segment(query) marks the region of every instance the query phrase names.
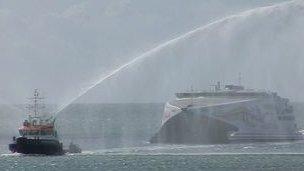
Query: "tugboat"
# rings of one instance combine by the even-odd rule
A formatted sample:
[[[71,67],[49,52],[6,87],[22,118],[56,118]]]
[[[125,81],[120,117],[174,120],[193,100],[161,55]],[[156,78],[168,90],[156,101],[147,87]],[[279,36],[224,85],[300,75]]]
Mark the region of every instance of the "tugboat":
[[[55,122],[55,118],[48,116],[43,116],[39,114],[39,110],[41,107],[39,102],[44,98],[39,97],[39,93],[37,89],[35,89],[33,98],[29,98],[33,101],[33,105],[28,105],[30,110],[28,119],[23,122],[23,127],[19,128],[19,132],[20,136],[18,137],[13,137],[13,143],[9,144],[9,150],[14,153],[31,154],[54,155],[64,155],[65,151],[61,142],[59,141],[56,129],[54,124]]]

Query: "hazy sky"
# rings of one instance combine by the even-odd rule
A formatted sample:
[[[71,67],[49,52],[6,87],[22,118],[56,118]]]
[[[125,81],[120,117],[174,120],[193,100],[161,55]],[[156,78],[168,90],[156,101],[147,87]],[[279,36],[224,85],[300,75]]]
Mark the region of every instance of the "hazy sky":
[[[82,1],[78,0],[60,1],[15,1],[0,1],[0,82],[0,99],[7,102],[18,103],[24,102],[25,98],[31,94],[34,88],[39,88],[47,98],[49,102],[61,104],[68,101],[110,71],[160,44],[199,27],[228,16],[257,7],[271,5],[283,2],[278,0],[228,0],[212,0],[198,1],[170,0],[166,1],[160,0],[149,1],[135,0],[108,0]],[[190,89],[191,85],[196,89],[205,89],[211,84],[218,80],[222,80],[227,83],[236,82],[239,71],[243,73],[244,83],[252,88],[264,88],[276,91],[295,100],[304,100],[303,96],[298,93],[304,85],[301,75],[303,75],[303,47],[303,1],[300,0],[282,7],[254,12],[241,17],[232,18],[215,25],[208,29],[194,34],[189,38],[183,40],[154,54],[149,58],[133,66],[111,79],[107,80],[81,98],[81,102],[153,102],[166,101],[173,97],[174,92]]]

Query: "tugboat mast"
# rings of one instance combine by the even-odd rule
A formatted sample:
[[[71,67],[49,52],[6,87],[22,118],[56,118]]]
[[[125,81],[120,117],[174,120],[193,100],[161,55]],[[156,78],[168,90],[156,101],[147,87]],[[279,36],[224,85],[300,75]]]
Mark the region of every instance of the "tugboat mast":
[[[39,93],[38,89],[35,89],[34,92],[34,97],[30,98],[27,99],[34,101],[33,102],[33,104],[31,105],[29,104],[27,108],[29,109],[29,114],[31,114],[33,112],[35,118],[39,116],[39,109],[44,108],[44,106],[40,106],[39,103],[40,100],[44,99],[43,97],[39,97]]]
[[[37,117],[38,111],[38,98],[39,94],[37,89],[35,89],[34,94],[34,116]]]

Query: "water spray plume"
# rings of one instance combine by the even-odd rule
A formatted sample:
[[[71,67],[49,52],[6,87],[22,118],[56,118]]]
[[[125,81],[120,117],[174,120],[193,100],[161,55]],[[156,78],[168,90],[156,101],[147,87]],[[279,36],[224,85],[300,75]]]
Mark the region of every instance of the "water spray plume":
[[[147,51],[136,57],[130,61],[118,67],[110,72],[105,76],[103,76],[94,82],[94,83],[87,87],[82,90],[78,95],[74,97],[66,103],[59,107],[57,111],[55,112],[55,116],[57,116],[60,112],[79,98],[85,94],[90,90],[94,88],[101,83],[122,71],[122,70],[126,69],[130,66],[135,64],[141,60],[148,58],[153,56],[153,54],[160,52],[162,49],[167,48],[176,44],[177,43],[182,41],[204,31],[210,29],[214,26],[218,24],[224,23],[231,20],[239,18],[244,18],[259,12],[264,12],[275,8],[295,2],[296,1],[287,1],[289,2],[284,2],[282,3],[264,7],[261,7],[245,11],[238,14],[228,16],[205,25],[197,28],[182,35],[170,40],[163,43],[148,51]]]

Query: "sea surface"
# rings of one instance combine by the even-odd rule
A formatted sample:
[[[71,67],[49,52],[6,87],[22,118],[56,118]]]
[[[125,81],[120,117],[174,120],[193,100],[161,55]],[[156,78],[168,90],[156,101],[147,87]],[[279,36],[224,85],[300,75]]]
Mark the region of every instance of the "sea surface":
[[[53,156],[31,155],[12,154],[7,150],[7,145],[10,141],[12,132],[6,130],[13,126],[8,122],[10,115],[7,115],[7,109],[0,110],[0,114],[6,117],[5,120],[0,121],[1,126],[0,137],[0,170],[288,170],[304,170],[304,141],[284,142],[231,144],[199,145],[179,145],[157,144],[150,144],[149,139],[159,128],[164,104],[72,104],[57,117],[57,125],[61,138],[65,145],[72,141],[80,145],[83,150],[82,154],[68,154],[61,156]],[[295,113],[299,127],[303,128],[304,118],[302,112],[304,109],[304,104],[295,103]],[[11,116],[13,119],[17,116]],[[19,125],[16,125],[16,131]]]

